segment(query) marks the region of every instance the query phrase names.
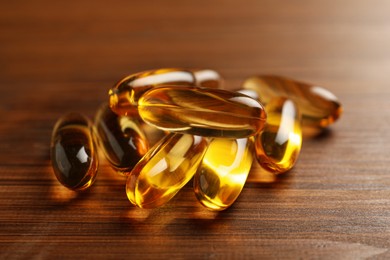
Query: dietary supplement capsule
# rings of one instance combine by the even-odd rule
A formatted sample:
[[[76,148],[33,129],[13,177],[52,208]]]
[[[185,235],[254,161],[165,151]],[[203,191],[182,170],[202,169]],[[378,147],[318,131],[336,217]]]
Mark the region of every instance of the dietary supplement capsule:
[[[236,139],[216,138],[211,140],[201,164],[194,177],[194,189],[197,199],[206,207],[211,210],[223,210],[232,205],[239,195],[245,183],[251,167],[253,159],[254,146],[253,137],[248,138]]]
[[[150,149],[129,174],[126,185],[126,192],[129,199],[134,205],[143,208],[153,208],[161,206],[170,200],[193,176],[201,161],[208,144],[205,139],[199,136],[175,134],[171,133],[165,137],[151,149]]]
[[[92,134],[91,125],[88,119],[81,115],[76,113],[72,113],[66,115],[58,120],[54,127],[51,142],[51,160],[55,175],[61,184],[70,189],[75,190],[84,190],[91,186],[95,179],[98,166],[98,160]]]
[[[264,105],[268,104],[273,98],[282,96],[293,100],[297,105],[302,115],[302,123],[304,127],[314,128],[322,128],[326,127],[338,119],[342,112],[342,107],[336,96],[329,91],[321,87],[278,76],[264,75],[252,77],[246,80],[243,85],[243,89],[250,89],[256,91],[259,97],[259,101]]]
[[[223,80],[219,73],[216,71],[208,69],[195,69],[197,70],[192,70],[196,80],[196,85],[200,87],[209,88],[222,88],[223,86]]]
[[[295,104],[292,100],[281,97],[272,99],[265,107],[267,114],[267,122],[262,132],[256,136],[255,147],[257,160],[262,167],[276,174],[285,172],[291,169],[295,164],[299,155],[302,143],[302,135],[300,114]]]
[[[95,118],[95,130],[98,141],[107,159],[113,168],[119,172],[130,171],[135,165],[149,149],[149,145],[141,126],[143,123],[139,117],[137,117],[135,111],[131,117],[123,116],[119,116],[112,111],[107,104],[103,104],[98,111]]]
[[[196,80],[192,72],[186,70],[173,68],[168,68],[164,69],[160,69],[147,71],[133,74],[122,79],[109,91],[109,100],[111,109],[116,113],[120,115],[128,115],[132,111],[131,107],[137,105],[138,100],[143,93],[152,88],[158,86],[170,85],[187,86],[191,86],[196,84]]]
[[[183,88],[172,86],[152,89],[147,92],[139,99],[138,106],[138,110],[141,117],[144,121],[161,129],[165,130],[204,136],[217,137],[240,138],[251,136],[261,131],[266,119],[266,114],[261,104],[257,101],[245,95],[225,90],[190,87]]]

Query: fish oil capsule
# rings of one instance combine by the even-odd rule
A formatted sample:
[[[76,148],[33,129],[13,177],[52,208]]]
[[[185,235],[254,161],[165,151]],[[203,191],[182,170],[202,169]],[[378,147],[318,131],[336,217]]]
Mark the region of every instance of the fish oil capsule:
[[[170,85],[187,86],[191,86],[196,84],[196,80],[192,72],[181,69],[171,68],[167,68],[165,69],[160,69],[147,71],[133,74],[122,79],[109,91],[109,101],[111,109],[116,113],[120,115],[128,115],[130,110],[132,112],[132,106],[137,105],[138,100],[143,93],[152,88],[158,86]]]
[[[208,144],[205,139],[199,136],[175,134],[171,133],[165,137],[151,149],[150,149],[129,174],[126,185],[126,192],[129,199],[134,205],[143,208],[153,208],[161,206],[169,201],[193,176],[201,161]]]
[[[182,88],[173,86],[152,89],[147,92],[139,99],[138,106],[138,110],[141,117],[144,121],[157,127],[164,130],[197,135],[215,137],[241,138],[251,136],[261,131],[266,119],[266,114],[261,104],[255,100],[245,95],[225,90],[192,87]]]
[[[296,105],[292,100],[281,97],[272,99],[265,107],[267,114],[267,122],[262,132],[256,137],[255,146],[257,160],[262,167],[276,174],[285,172],[291,169],[295,164],[299,155],[302,143],[302,135],[300,115]]]
[[[139,117],[142,129],[145,134],[147,140],[149,144],[149,147],[152,147],[157,143],[164,137],[168,134],[170,133],[166,131],[163,131],[157,128],[146,123]]]
[[[258,94],[260,102],[265,105],[269,103],[273,98],[282,96],[293,100],[297,105],[302,115],[302,123],[305,128],[314,129],[323,128],[328,126],[339,118],[342,112],[342,107],[336,96],[329,91],[321,87],[278,76],[265,75],[252,77],[246,80],[243,85],[243,89],[250,89],[256,91]]]
[[[253,137],[248,138],[236,139],[216,138],[211,140],[201,164],[194,177],[194,189],[197,199],[207,208],[211,210],[223,210],[232,205],[239,195],[245,183],[252,165],[254,145]]]
[[[117,173],[122,173],[125,171],[130,171],[135,165],[149,149],[149,145],[141,126],[141,119],[135,115],[135,111],[132,117],[123,116],[119,116],[112,111],[107,104],[103,104],[98,111],[95,118],[95,123],[94,127],[98,141],[103,151],[105,156],[113,168],[119,172]]]
[[[91,186],[95,179],[98,167],[98,160],[91,130],[91,124],[88,119],[81,115],[76,113],[71,113],[59,119],[54,127],[51,142],[51,160],[55,175],[61,184],[70,189],[75,190],[84,190]]]
[[[209,88],[222,88],[223,86],[223,80],[219,73],[216,71],[208,69],[195,69],[197,70],[192,70],[196,80],[196,85],[200,87]]]

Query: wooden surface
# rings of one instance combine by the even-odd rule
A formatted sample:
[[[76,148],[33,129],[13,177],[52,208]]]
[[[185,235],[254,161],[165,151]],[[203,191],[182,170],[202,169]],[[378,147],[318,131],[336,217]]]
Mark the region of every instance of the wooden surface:
[[[81,258],[201,258],[321,258],[352,259],[368,257],[390,259],[390,175],[389,171],[390,133],[390,2],[386,0],[286,1],[43,1],[1,1],[0,7],[0,258]],[[261,73],[274,73],[316,83],[326,87],[336,94],[344,104],[345,112],[340,121],[320,137],[304,140],[302,153],[297,165],[289,174],[269,183],[259,183],[257,166],[238,200],[229,210],[218,214],[209,212],[198,204],[189,184],[168,204],[156,210],[142,210],[132,207],[125,196],[123,180],[112,172],[106,162],[102,161],[97,181],[89,191],[79,194],[69,192],[58,184],[50,168],[49,147],[51,130],[57,118],[69,111],[78,111],[92,117],[101,103],[106,100],[106,92],[117,80],[129,73],[160,67],[214,68],[225,76],[228,88],[237,88],[246,77]]]

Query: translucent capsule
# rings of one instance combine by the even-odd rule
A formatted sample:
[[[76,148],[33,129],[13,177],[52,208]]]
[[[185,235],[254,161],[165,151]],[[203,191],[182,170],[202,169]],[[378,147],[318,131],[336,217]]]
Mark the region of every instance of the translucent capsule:
[[[169,132],[161,130],[142,121],[142,119],[140,119],[141,121],[141,127],[144,133],[149,144],[149,147],[152,147],[157,143],[164,137],[168,134],[169,134]]]
[[[209,88],[222,88],[223,84],[223,80],[219,73],[216,71],[208,69],[197,69],[192,71],[194,74],[196,81],[196,85],[200,87]]]
[[[269,103],[274,97],[286,97],[294,101],[297,105],[302,115],[302,123],[304,127],[312,128],[313,129],[326,127],[338,119],[342,112],[342,107],[336,96],[329,91],[321,87],[278,76],[263,75],[265,76],[260,76],[252,77],[246,80],[243,85],[243,89],[250,89],[256,91],[258,94],[260,102],[265,105]]]
[[[59,119],[54,127],[51,142],[51,160],[55,175],[61,184],[72,190],[84,190],[91,186],[95,179],[98,167],[98,160],[92,134],[91,125],[88,119],[79,114],[71,113]]]
[[[109,92],[109,101],[111,109],[116,113],[120,115],[127,115],[132,111],[132,107],[137,104],[138,100],[142,94],[153,87],[166,85],[191,86],[196,84],[196,80],[192,72],[181,69],[168,68],[164,69],[152,70],[133,74],[124,78],[115,85]]]
[[[103,104],[98,111],[95,118],[95,130],[98,141],[107,159],[113,168],[119,172],[130,171],[141,158],[149,149],[149,144],[141,126],[142,123],[140,118],[134,112],[132,117],[123,116],[119,116],[113,112],[111,110],[107,104]]]
[[[164,204],[174,197],[177,192],[193,177],[201,161],[207,147],[207,143],[204,138],[198,136],[175,134],[172,133],[163,138],[160,142],[150,149],[130,173],[126,185],[126,192],[129,199],[134,205],[143,208],[152,208],[160,206]]]
[[[251,167],[253,159],[253,154],[254,146],[253,137],[249,138],[235,139],[216,138],[211,140],[201,164],[194,177],[194,190],[197,198],[206,208],[213,210],[223,210],[232,205],[239,195],[245,183]]]
[[[299,155],[302,143],[302,136],[300,114],[294,102],[291,100],[284,98],[274,98],[266,106],[267,118],[267,122],[265,127],[261,133],[256,137],[255,146],[257,159],[260,165],[267,170],[276,173],[282,173],[291,169],[295,164]]]
[[[262,130],[264,124],[266,119],[266,114],[261,104],[255,100],[245,95],[225,90],[215,89],[207,89],[192,87],[183,88],[177,87],[163,87],[149,90],[140,99],[138,103],[138,110],[142,119],[146,122],[164,130],[179,132],[204,136],[217,137],[242,138],[254,135]]]

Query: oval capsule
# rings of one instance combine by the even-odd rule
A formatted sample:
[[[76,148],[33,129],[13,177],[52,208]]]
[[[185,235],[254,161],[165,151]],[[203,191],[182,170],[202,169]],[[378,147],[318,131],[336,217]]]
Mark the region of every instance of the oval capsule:
[[[256,137],[255,146],[257,160],[262,167],[276,174],[285,172],[291,169],[295,164],[298,158],[302,144],[301,118],[297,107],[293,101],[285,98],[274,98],[265,107],[267,114],[267,122],[262,132]]]
[[[124,116],[119,116],[112,111],[107,104],[103,104],[96,114],[94,127],[99,144],[103,151],[106,158],[114,169],[120,173],[131,170],[135,165],[149,149],[149,144],[141,126],[143,123],[139,117],[137,117],[135,111],[132,117]]]
[[[195,77],[197,86],[205,88],[223,88],[223,79],[220,74],[216,71],[209,69],[194,69],[192,71]]]
[[[257,101],[245,95],[225,90],[215,89],[206,89],[194,87],[181,88],[172,86],[152,89],[145,93],[140,99],[138,103],[138,110],[141,117],[144,121],[161,129],[165,130],[197,135],[215,137],[241,138],[250,136],[255,134],[262,130],[266,119],[266,114],[261,104]]]
[[[193,177],[199,165],[207,147],[207,143],[205,139],[199,136],[175,134],[171,133],[165,137],[151,149],[150,149],[129,174],[126,185],[126,193],[131,203],[141,208],[153,208],[161,206],[166,203],[175,196],[178,191]]]
[[[91,128],[91,124],[87,118],[77,113],[72,113],[60,118],[54,126],[51,142],[51,160],[53,169],[56,176],[60,183],[66,187],[73,190],[82,190],[86,189],[92,185],[96,177],[98,166],[98,159],[96,151]]]
[[[136,105],[140,96],[148,90],[154,87],[167,85],[188,86],[196,85],[196,80],[192,72],[183,69],[171,68],[167,68],[165,69],[160,69],[147,71],[134,74],[128,76],[119,81],[113,88],[109,90],[109,103],[112,110],[119,115],[128,115],[132,111],[132,107]]]
[[[335,95],[329,91],[321,87],[297,81],[283,77],[270,75],[252,77],[246,80],[243,85],[243,89],[250,89],[256,91],[258,94],[260,102],[265,105],[269,103],[274,97],[285,97],[294,101],[298,107],[302,115],[302,126],[314,129],[327,127],[339,118],[342,113],[342,106]]]
[[[253,137],[249,138],[235,139],[216,138],[211,140],[208,147],[201,164],[194,177],[194,190],[197,198],[203,206],[209,209],[218,211],[223,210],[231,206],[238,197],[242,190],[248,176],[253,160],[253,156],[254,144]]]

